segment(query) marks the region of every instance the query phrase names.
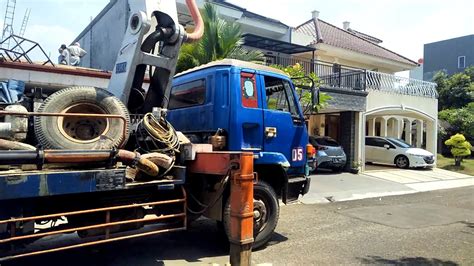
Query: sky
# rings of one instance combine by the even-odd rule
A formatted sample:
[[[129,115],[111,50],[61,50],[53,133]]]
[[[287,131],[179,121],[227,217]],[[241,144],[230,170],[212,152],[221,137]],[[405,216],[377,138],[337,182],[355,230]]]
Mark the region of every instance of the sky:
[[[349,21],[353,29],[369,34],[383,40],[382,46],[392,50],[415,61],[423,56],[423,44],[465,35],[474,34],[474,0],[468,0],[324,0],[229,0],[229,2],[243,7],[251,11],[280,21],[290,26],[296,26],[310,19],[312,10],[320,10],[320,18],[334,25],[342,27],[342,21]],[[63,43],[69,44],[107,4],[110,0],[17,0],[17,6],[14,24],[14,30],[19,31],[26,8],[31,8],[31,13],[25,37],[39,42],[54,60],[57,55],[57,48]],[[0,25],[3,30],[3,20],[7,0],[0,0]]]

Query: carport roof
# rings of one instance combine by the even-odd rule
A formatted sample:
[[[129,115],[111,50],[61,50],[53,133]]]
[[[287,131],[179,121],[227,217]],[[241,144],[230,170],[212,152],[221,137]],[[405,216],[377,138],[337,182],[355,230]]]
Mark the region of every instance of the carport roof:
[[[273,39],[268,38],[251,34],[244,34],[243,37],[244,45],[252,47],[281,53],[290,54],[294,54],[308,52],[315,51],[316,49],[312,47],[295,44]]]

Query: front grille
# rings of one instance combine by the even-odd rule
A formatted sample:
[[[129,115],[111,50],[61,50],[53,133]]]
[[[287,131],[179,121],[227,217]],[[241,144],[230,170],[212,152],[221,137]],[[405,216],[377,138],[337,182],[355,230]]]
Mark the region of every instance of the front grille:
[[[434,156],[424,156],[423,158],[425,162],[425,163],[430,164],[434,163]]]

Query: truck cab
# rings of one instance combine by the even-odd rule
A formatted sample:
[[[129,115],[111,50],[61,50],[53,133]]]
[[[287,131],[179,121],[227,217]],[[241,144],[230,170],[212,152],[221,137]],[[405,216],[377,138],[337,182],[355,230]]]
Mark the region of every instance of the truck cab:
[[[188,70],[175,76],[169,97],[168,112],[167,118],[176,129],[184,133],[194,143],[211,143],[212,136],[219,135],[226,141],[221,148],[228,151],[245,151],[254,153],[254,168],[258,175],[258,180],[265,182],[271,186],[284,203],[297,199],[299,195],[305,194],[309,189],[310,180],[307,175],[308,167],[308,135],[304,117],[294,85],[287,74],[277,69],[252,63],[236,60],[226,59],[217,61]]]

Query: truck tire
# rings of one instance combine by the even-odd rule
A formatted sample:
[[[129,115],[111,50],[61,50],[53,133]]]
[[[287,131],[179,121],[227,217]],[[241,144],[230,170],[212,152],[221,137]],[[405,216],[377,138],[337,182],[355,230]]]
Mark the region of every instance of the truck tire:
[[[270,239],[277,225],[279,217],[279,204],[277,196],[272,187],[264,181],[258,181],[258,183],[254,185],[254,238],[253,249],[258,249],[265,246]],[[225,232],[229,237],[230,233],[230,196],[226,203],[223,215],[223,224]]]
[[[38,110],[38,112],[59,113],[76,113],[109,114],[120,115],[126,118],[126,133],[123,137],[123,122],[119,119],[96,118],[50,117],[45,117],[37,116],[34,120],[34,126],[36,137],[39,143],[43,148],[48,149],[109,149],[114,147],[119,148],[121,143],[125,144],[128,139],[130,127],[130,117],[127,109],[121,101],[106,90],[92,87],[71,87],[56,92],[48,97]]]

